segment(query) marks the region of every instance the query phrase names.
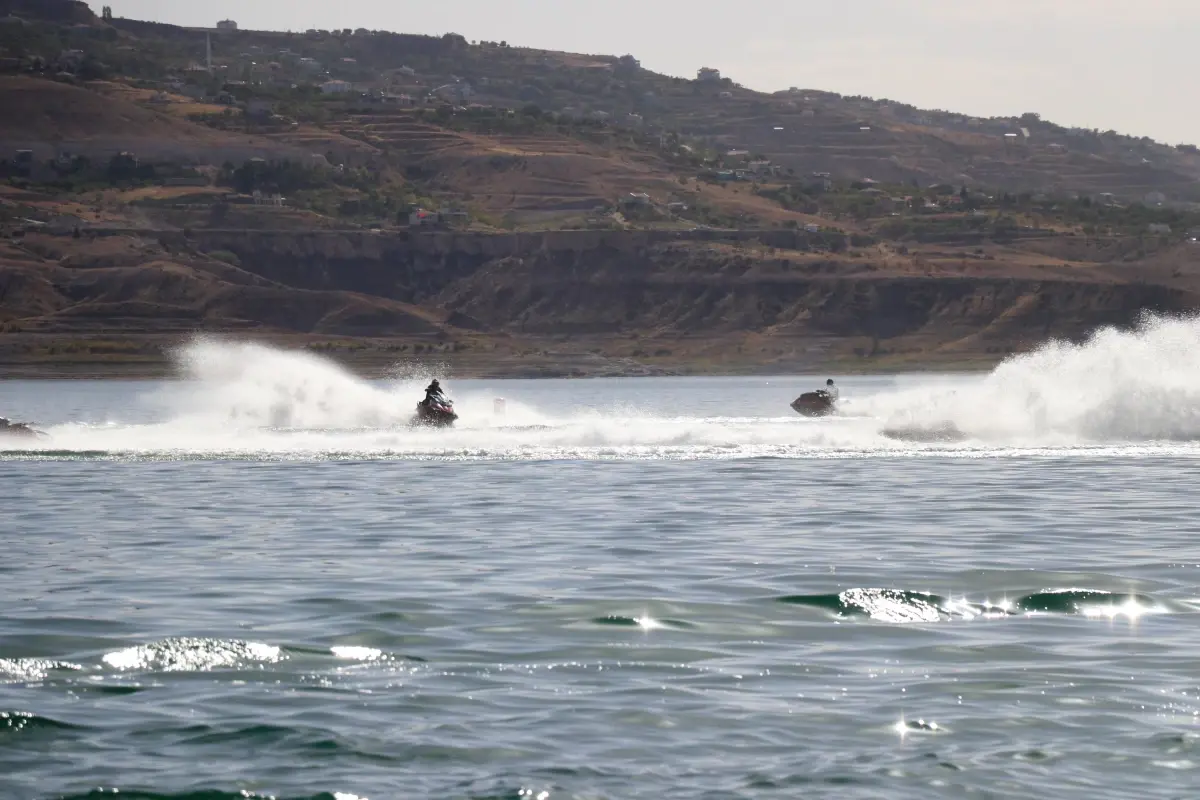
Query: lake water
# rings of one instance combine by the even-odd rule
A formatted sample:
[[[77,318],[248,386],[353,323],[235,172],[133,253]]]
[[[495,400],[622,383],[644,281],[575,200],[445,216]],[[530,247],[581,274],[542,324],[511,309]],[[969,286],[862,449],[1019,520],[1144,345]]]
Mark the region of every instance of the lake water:
[[[0,460],[0,798],[5,798],[351,798],[1070,798],[1191,797],[1200,783],[1200,520],[1195,491],[1200,444],[1200,325],[1166,321],[1132,334],[1107,334],[1082,347],[1053,347],[980,376],[845,377],[840,414],[816,421],[795,416],[788,403],[827,377],[444,382],[463,416],[456,430],[418,432],[405,427],[426,374],[367,384],[318,359],[248,346],[195,345],[181,357],[181,382],[0,382],[0,414],[40,423],[51,437],[38,443],[7,442]]]

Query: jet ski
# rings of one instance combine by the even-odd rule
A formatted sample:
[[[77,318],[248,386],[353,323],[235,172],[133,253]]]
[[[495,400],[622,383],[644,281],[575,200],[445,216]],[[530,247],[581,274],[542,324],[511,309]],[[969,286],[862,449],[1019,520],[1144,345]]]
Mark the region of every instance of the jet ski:
[[[449,427],[459,418],[453,407],[453,402],[446,398],[444,394],[437,394],[428,397],[417,404],[417,414],[412,424],[434,427]]]
[[[14,439],[35,440],[45,438],[49,438],[47,434],[34,428],[27,423],[14,423],[9,420],[4,418],[0,418],[0,440]]]
[[[835,409],[836,401],[830,393],[824,390],[817,390],[803,394],[792,403],[791,407],[798,413],[807,417],[820,417],[827,416],[833,413]]]

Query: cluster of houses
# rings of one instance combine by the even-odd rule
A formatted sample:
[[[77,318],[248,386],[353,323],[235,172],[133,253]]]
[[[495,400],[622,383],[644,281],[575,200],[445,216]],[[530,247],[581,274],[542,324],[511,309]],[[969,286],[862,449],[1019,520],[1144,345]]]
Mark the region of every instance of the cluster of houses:
[[[721,167],[699,177],[713,180],[719,183],[738,182],[750,182],[759,181],[778,176],[780,172],[779,166],[774,164],[768,159],[754,158],[748,150],[732,149],[721,155]]]
[[[407,107],[442,102],[467,104],[475,91],[467,82],[456,79],[447,84],[431,88],[422,84],[413,68],[404,65],[372,80],[354,80],[364,74],[355,58],[346,57],[329,64],[286,48],[275,50],[259,45],[252,45],[235,57],[225,57],[214,60],[212,49],[213,37],[209,34],[206,40],[206,56],[203,64],[195,60],[182,71],[182,75],[170,78],[162,83],[163,89],[197,100],[234,105],[227,90],[241,86],[257,86],[277,90],[295,89],[304,86],[316,87],[323,95],[350,98],[367,102]],[[215,26],[216,33],[238,31],[237,22],[224,19]],[[225,92],[212,92],[214,80],[220,80],[225,88]],[[165,93],[157,97],[157,102],[170,102]],[[263,116],[261,109],[251,115]]]

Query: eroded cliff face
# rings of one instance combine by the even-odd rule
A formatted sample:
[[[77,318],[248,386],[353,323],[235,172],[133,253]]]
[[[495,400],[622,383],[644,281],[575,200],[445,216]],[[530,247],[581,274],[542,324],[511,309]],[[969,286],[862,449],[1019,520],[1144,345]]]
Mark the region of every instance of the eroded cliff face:
[[[766,277],[750,274],[730,277],[603,274],[603,270],[548,279],[549,270],[539,270],[541,277],[524,280],[501,268],[471,281],[455,285],[438,298],[441,304],[482,322],[487,327],[531,336],[624,334],[645,336],[648,340],[721,339],[738,343],[752,337],[779,342],[822,341],[830,355],[921,355],[950,349],[965,356],[1005,354],[1030,348],[1049,338],[1080,338],[1100,325],[1130,325],[1145,310],[1176,312],[1190,310],[1200,304],[1197,294],[1167,287],[1096,282],[947,276],[934,278],[886,275]]]
[[[683,232],[659,231],[561,231],[502,235],[455,233],[380,234],[371,233],[313,232],[200,231],[187,238],[181,234],[163,235],[178,246],[195,246],[206,252],[224,251],[236,254],[244,268],[272,280],[299,288],[359,291],[408,302],[425,302],[451,285],[495,264],[522,264],[529,258],[542,270],[581,266],[617,269],[651,262],[669,270],[673,247],[699,247],[751,241],[766,246],[807,253],[826,246],[829,235],[784,230],[763,232],[698,230]]]
[[[828,253],[824,239],[800,232],[567,232],[515,235],[422,234],[406,236],[333,233],[293,234],[205,233],[194,243],[204,249],[233,251],[245,269],[282,284],[308,289],[353,291],[421,305],[462,331],[542,337],[736,338],[748,335],[854,341],[868,340],[872,351],[954,347],[993,354],[1026,347],[1050,337],[1079,337],[1098,326],[1130,324],[1145,310],[1179,312],[1200,307],[1200,296],[1188,286],[1135,282],[1100,268],[1011,267],[1002,262],[914,268],[864,251],[851,259]],[[390,335],[383,327],[370,335]]]

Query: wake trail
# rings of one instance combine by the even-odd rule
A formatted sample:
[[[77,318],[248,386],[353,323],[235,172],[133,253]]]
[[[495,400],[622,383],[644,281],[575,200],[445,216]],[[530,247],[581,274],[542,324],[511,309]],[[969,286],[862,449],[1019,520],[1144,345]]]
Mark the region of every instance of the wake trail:
[[[1159,452],[1161,445],[1200,442],[1200,320],[1151,316],[1133,330],[1102,329],[1082,344],[1049,342],[1036,351],[1009,359],[984,377],[923,378],[917,387],[844,393],[838,415],[810,420],[791,413],[785,398],[756,407],[769,415],[702,416],[644,411],[636,403],[600,408],[587,404],[587,382],[573,382],[565,399],[578,405],[556,405],[550,412],[508,396],[504,415],[493,414],[494,395],[480,390],[458,392],[447,382],[461,419],[452,430],[410,427],[423,387],[434,374],[430,366],[403,366],[386,382],[367,382],[320,355],[253,344],[198,339],[175,354],[182,378],[142,397],[158,421],[147,424],[73,424],[50,427],[47,441],[0,444],[0,450],[15,458],[23,453],[164,455],[168,457],[313,458],[347,456],[476,459],[839,457],[861,455],[951,455],[986,456],[1051,452]]]
[[[1103,442],[1190,442],[1200,440],[1200,320],[1194,317],[1166,317],[1149,315],[1132,330],[1100,329],[1081,344],[1051,340],[1033,352],[1009,358],[983,379],[943,390],[919,389],[871,397],[859,407],[885,422],[885,430],[915,434],[957,431],[962,439],[1051,446]]]

